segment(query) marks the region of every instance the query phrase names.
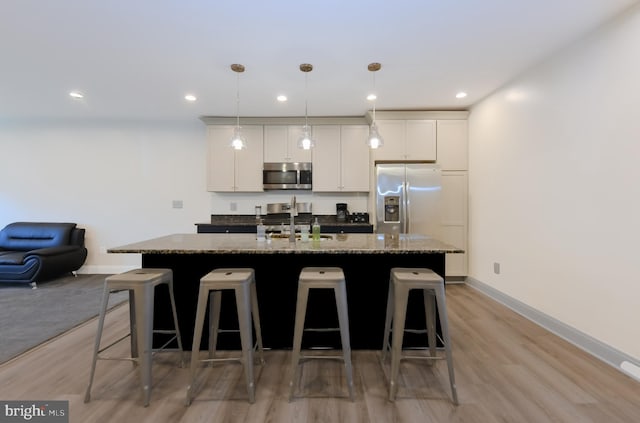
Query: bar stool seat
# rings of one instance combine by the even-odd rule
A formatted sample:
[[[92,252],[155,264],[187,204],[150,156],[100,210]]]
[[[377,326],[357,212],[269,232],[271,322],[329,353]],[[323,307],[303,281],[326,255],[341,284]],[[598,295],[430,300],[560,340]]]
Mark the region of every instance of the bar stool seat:
[[[181,367],[183,363],[183,350],[177,317],[173,288],[173,274],[171,269],[147,268],[142,268],[106,277],[104,285],[103,294],[91,368],[90,379],[85,396],[85,402],[89,402],[91,398],[90,393],[95,373],[97,360],[130,360],[140,365],[140,372],[144,404],[145,408],[149,404],[151,391],[151,363],[153,353],[169,350],[167,346],[175,340],[181,353]],[[101,349],[100,345],[110,294],[122,290],[129,290],[130,322],[130,332],[107,346]],[[159,285],[167,285],[171,304],[174,326],[174,330],[154,330],[153,325],[155,288]],[[129,336],[131,341],[131,357],[121,358],[101,357],[100,354],[121,341]],[[174,335],[159,348],[153,349],[153,334],[165,334]]]
[[[337,267],[306,267],[301,270],[299,277],[296,310],[291,370],[290,393],[289,398],[291,402],[295,390],[299,367],[302,360],[315,359],[339,359],[344,361],[350,400],[354,401],[351,354],[345,277],[342,269]],[[339,328],[304,328],[304,324],[309,293],[309,289],[334,289],[338,318]],[[340,330],[343,356],[312,355],[301,355],[301,348],[303,332],[308,331],[336,331]]]
[[[201,278],[200,283],[191,356],[190,371],[190,383],[187,389],[186,405],[191,403],[195,394],[195,383],[196,373],[199,363],[207,363],[226,361],[240,361],[244,366],[249,402],[254,404],[255,398],[255,390],[253,360],[254,347],[252,341],[253,334],[252,317],[257,340],[257,348],[261,363],[264,363],[263,348],[254,270],[250,268],[220,268],[212,271]],[[241,357],[215,358],[217,338],[218,333],[222,332],[219,328],[222,290],[233,290],[235,294],[237,310],[242,352]],[[208,300],[210,313],[208,359],[199,359],[200,346]]]
[[[392,268],[390,274],[389,290],[382,353],[383,362],[390,347],[389,342],[392,321],[393,327],[391,350],[391,370],[389,386],[389,400],[394,402],[397,392],[397,380],[401,359],[441,359],[445,358],[447,362],[453,403],[457,405],[458,401],[454,375],[453,361],[446,306],[444,279],[430,269],[424,268]],[[409,293],[413,289],[423,290],[430,356],[410,356],[402,354],[402,345],[405,328],[406,311]],[[436,330],[436,302],[439,315],[445,352],[445,357],[438,357],[436,350],[437,335]]]

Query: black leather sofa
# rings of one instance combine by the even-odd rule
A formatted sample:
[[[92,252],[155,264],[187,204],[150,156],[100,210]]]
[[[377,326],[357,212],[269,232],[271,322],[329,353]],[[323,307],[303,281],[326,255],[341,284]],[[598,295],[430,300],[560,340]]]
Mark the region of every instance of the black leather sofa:
[[[0,282],[7,283],[27,283],[36,289],[36,283],[52,279],[69,273],[73,273],[83,265],[87,256],[87,250],[84,245],[85,229],[77,227],[74,223],[34,222],[17,222],[6,225],[0,232]]]

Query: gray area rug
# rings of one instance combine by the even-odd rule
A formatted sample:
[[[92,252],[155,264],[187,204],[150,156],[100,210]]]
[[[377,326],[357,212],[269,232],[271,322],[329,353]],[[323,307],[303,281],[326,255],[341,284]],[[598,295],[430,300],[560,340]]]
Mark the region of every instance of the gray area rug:
[[[75,277],[69,276],[38,284],[38,288],[34,290],[27,284],[0,284],[0,364],[48,340],[73,328],[98,315],[101,302],[104,279],[107,275],[90,275],[82,274]],[[109,302],[110,308],[128,299],[128,292],[122,291],[111,295]]]

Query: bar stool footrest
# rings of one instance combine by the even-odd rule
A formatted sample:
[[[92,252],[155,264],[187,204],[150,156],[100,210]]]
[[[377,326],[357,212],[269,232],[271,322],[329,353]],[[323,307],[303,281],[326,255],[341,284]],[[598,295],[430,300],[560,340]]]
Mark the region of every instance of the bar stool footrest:
[[[301,355],[300,357],[300,361],[305,360],[317,359],[336,360],[345,361],[343,355],[337,356],[339,355],[331,356],[321,355],[315,356],[317,355]]]
[[[307,328],[303,329],[303,332],[339,332],[340,330],[340,328]]]

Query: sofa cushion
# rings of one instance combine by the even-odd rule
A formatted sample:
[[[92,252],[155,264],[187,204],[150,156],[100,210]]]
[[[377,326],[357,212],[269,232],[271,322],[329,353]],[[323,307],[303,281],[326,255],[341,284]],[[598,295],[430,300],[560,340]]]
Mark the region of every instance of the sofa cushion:
[[[8,264],[19,265],[23,264],[25,256],[29,254],[28,252],[5,252],[0,255],[0,265],[6,265]]]
[[[0,248],[7,250],[22,251],[26,251],[43,248],[59,246],[69,244],[72,229],[76,227],[76,223],[57,223],[35,222],[16,222],[8,225],[0,231]]]

